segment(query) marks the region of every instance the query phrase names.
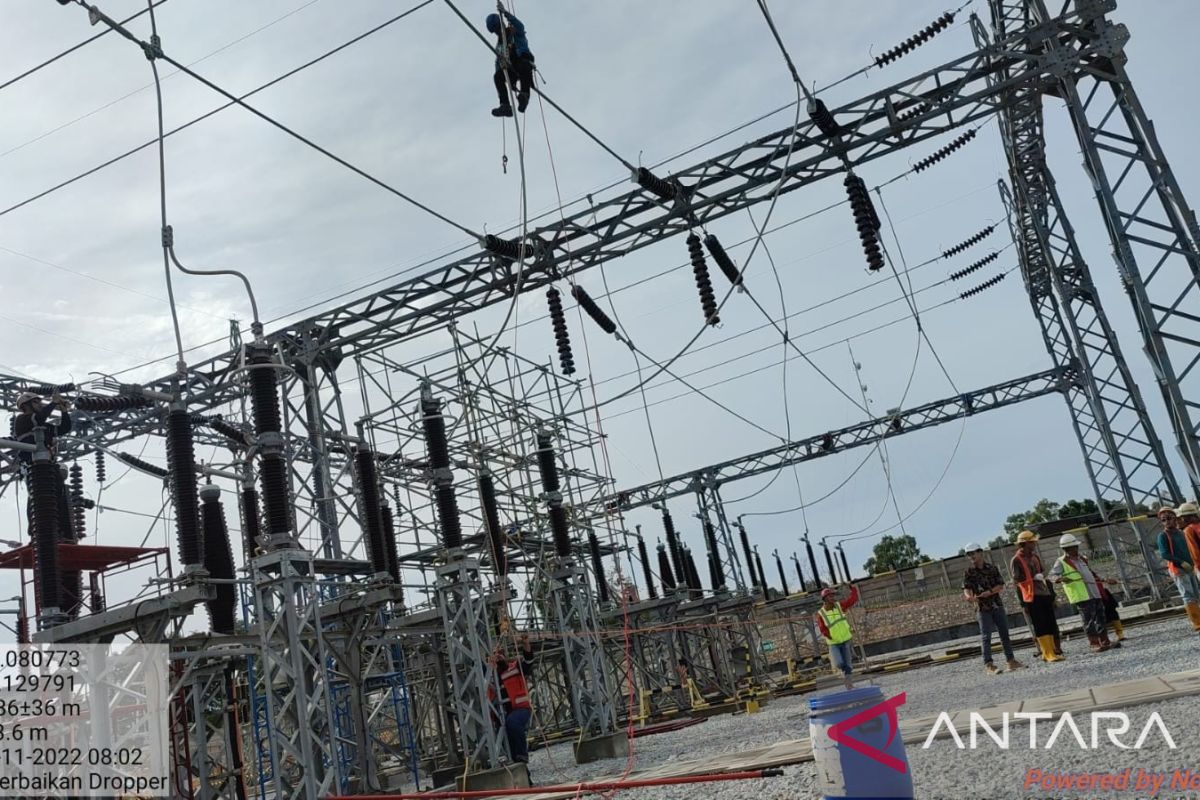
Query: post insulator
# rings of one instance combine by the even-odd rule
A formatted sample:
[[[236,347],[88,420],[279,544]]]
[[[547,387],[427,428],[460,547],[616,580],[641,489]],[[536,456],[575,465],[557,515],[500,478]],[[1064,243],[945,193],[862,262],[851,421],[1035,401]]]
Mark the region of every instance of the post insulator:
[[[949,258],[960,253],[981,242],[993,233],[995,229],[995,225],[989,225],[974,235],[954,246],[943,251],[942,256],[943,259]]]
[[[29,619],[23,601],[19,607],[16,617],[16,644],[27,644],[31,643]]]
[[[756,549],[754,555],[756,565],[761,582],[760,587],[764,600],[768,599],[768,584],[765,577],[764,567],[759,554]]]
[[[560,369],[564,375],[571,375],[575,373],[575,367],[569,334],[561,299],[561,293],[553,286],[549,286],[546,294],[550,317],[560,363]]]
[[[670,558],[667,554],[666,549],[660,542],[657,548],[657,554],[659,570],[659,575],[664,587],[664,594],[668,593],[676,588],[677,583],[671,567]]]
[[[364,537],[366,541],[369,560],[374,574],[389,573],[389,567],[380,506],[380,492],[374,452],[366,448],[361,448],[354,454],[354,459]]]
[[[686,583],[688,579],[681,543],[678,537],[671,515],[664,505],[662,512],[662,520],[668,548],[674,569],[674,573],[679,583]]]
[[[976,137],[978,129],[970,129],[931,155],[915,163],[912,168],[913,172],[920,173],[934,164],[945,159],[954,152],[960,149]]]
[[[204,565],[214,583],[215,597],[205,602],[209,614],[212,632],[229,636],[235,632],[235,613],[237,598],[236,587],[230,582],[236,577],[230,540],[223,507],[220,501],[220,490],[216,485],[208,484],[200,489],[204,552]]]
[[[884,262],[878,237],[880,223],[867,189],[861,178],[852,173],[847,173],[844,183],[869,269],[873,272],[883,268]]]
[[[665,201],[672,201],[677,196],[677,187],[672,182],[659,178],[644,167],[639,167],[635,174],[635,179],[638,185]]]
[[[573,297],[580,306],[598,325],[604,332],[610,335],[614,334],[617,329],[615,324],[609,316],[603,311],[580,285],[574,284],[571,289]]]
[[[840,127],[824,102],[817,98],[808,101],[807,110],[809,116],[817,127],[826,137],[833,138],[838,136],[841,131]]]
[[[694,596],[699,596],[703,590],[700,578],[693,555],[690,548],[683,546],[684,558],[688,574],[688,580],[689,588]]]
[[[400,580],[398,553],[398,544],[396,539],[395,522],[391,507],[385,503],[381,504],[380,511],[385,549],[387,557],[387,572],[397,584]]]
[[[954,21],[956,13],[952,11],[947,11],[916,34],[894,47],[886,51],[875,58],[874,62],[877,67],[881,67],[891,63],[906,55],[927,42],[935,36],[946,29]]]
[[[545,432],[538,432],[536,436],[537,456],[539,470],[543,491],[547,493],[556,493],[560,491],[560,483],[556,458],[550,434]]]
[[[434,490],[434,500],[437,508],[443,548],[449,550],[459,550],[462,546],[461,521],[450,467],[449,446],[440,401],[433,398],[426,390],[422,392],[419,408],[425,437],[428,458]]]
[[[803,572],[798,556],[793,552],[793,561],[795,565],[798,579],[799,580],[802,592],[808,592],[808,585]]]
[[[637,540],[638,557],[643,569],[643,575],[647,590],[647,594],[648,598],[653,599],[657,598],[657,592],[654,584],[651,565],[644,540],[639,533]]]
[[[444,417],[441,412],[441,401],[423,398],[420,407],[423,429],[430,467],[434,470],[450,469],[449,449]]]
[[[536,435],[537,458],[542,487],[546,497],[548,508],[548,513],[556,554],[560,559],[570,556],[570,541],[569,528],[566,513],[563,507],[556,459],[549,432],[539,431]]]
[[[261,534],[260,508],[257,489],[250,485],[243,485],[240,497],[244,552],[247,562],[253,557],[259,546],[258,540]]]
[[[56,506],[59,543],[74,543],[76,539],[73,527],[73,518],[70,494],[67,484],[68,470],[66,466],[58,466],[58,481],[56,487]],[[60,566],[60,607],[69,620],[77,619],[82,606],[82,575],[80,571],[64,569]]]
[[[604,571],[599,542],[594,532],[589,530],[587,534],[588,547],[593,569],[597,591],[601,603],[608,603],[610,599],[609,589]]]
[[[477,480],[482,510],[493,563],[493,568],[497,575],[503,578],[508,575],[507,552],[504,533],[500,522],[494,481],[490,472],[482,471]]]
[[[707,234],[704,238],[704,245],[730,283],[736,286],[742,285],[742,275],[715,235]]]
[[[268,347],[252,345],[247,348],[248,375],[256,435],[281,431],[281,419],[279,398],[277,390],[277,367]]]
[[[709,520],[705,519],[703,523],[704,534],[707,548],[711,559],[714,581],[712,587],[714,591],[725,586],[725,577],[720,557],[715,529]]]
[[[707,324],[713,326],[719,324],[718,309],[706,261],[699,236],[693,232],[687,238],[687,245],[704,316]]]
[[[781,581],[781,585],[784,597],[790,596],[790,589],[786,577],[781,557],[779,555],[778,550],[774,554],[777,566],[777,570]]]
[[[167,430],[167,456],[172,490],[176,512],[175,523],[180,563],[185,567],[202,566],[204,552],[200,522],[198,493],[194,459],[194,446],[190,416],[186,410],[178,408],[168,412],[166,424]]]
[[[747,532],[744,526],[739,523],[738,525],[740,541],[747,564],[747,571],[750,578],[750,582],[752,586],[758,586],[762,581],[762,575],[756,573],[755,566],[753,559],[753,552],[750,545]]]
[[[35,576],[39,592],[41,608],[62,610],[58,554],[57,546],[59,542],[57,484],[59,479],[57,465],[48,461],[33,461],[29,468],[30,495],[33,512],[33,524],[31,532],[35,551]]]

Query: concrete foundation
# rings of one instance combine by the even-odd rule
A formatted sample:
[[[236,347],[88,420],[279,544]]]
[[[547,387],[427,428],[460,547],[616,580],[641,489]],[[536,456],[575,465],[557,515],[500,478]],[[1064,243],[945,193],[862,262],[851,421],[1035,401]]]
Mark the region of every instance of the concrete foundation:
[[[591,763],[598,760],[610,758],[625,758],[628,754],[628,738],[625,731],[619,731],[613,734],[583,739],[577,742],[575,746],[575,760],[577,764]]]
[[[527,766],[521,762],[507,766],[489,770],[470,773],[457,779],[458,791],[474,791],[500,789],[527,788],[531,786]]]

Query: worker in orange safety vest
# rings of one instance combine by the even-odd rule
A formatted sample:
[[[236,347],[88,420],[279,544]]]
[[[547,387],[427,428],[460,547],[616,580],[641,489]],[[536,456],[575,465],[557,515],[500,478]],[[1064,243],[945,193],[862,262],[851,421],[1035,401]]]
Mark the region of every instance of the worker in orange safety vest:
[[[518,658],[508,658],[499,646],[488,660],[496,672],[500,690],[500,698],[503,722],[513,762],[529,763],[527,734],[531,719],[532,709],[525,671],[532,668],[532,648],[528,635],[521,637],[521,652]],[[489,699],[496,700],[494,690],[489,687]]]
[[[1028,615],[1033,633],[1045,662],[1054,662],[1064,660],[1056,638],[1058,631],[1055,608],[1055,596],[1045,577],[1045,569],[1037,550],[1038,537],[1031,531],[1021,531],[1016,540],[1018,549],[1010,564],[1010,570],[1017,587],[1023,607]]]

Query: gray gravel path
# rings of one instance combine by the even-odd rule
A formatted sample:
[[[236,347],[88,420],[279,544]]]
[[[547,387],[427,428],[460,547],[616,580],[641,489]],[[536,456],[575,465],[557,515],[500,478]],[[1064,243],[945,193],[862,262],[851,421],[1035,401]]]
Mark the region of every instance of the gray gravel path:
[[[985,675],[979,658],[876,678],[886,695],[907,692],[904,717],[991,706],[1011,701],[1200,667],[1200,640],[1180,618],[1131,629],[1124,648],[1093,656],[1082,639],[1071,639],[1065,645],[1067,660],[1054,665],[1032,661],[1031,651],[1018,653],[1029,669],[995,676]],[[940,740],[924,751],[919,743],[907,746],[918,797],[924,800],[966,800],[970,798],[1089,797],[1094,795],[1021,790],[1027,769],[1113,771],[1128,767],[1167,771],[1190,767],[1200,772],[1200,698],[1185,698],[1138,707],[1130,713],[1138,730],[1152,711],[1159,711],[1180,748],[1171,752],[1156,735],[1142,751],[1122,750],[1106,742],[1096,751],[1082,752],[1072,741],[1051,751],[1028,751],[1028,727],[1012,729],[1012,743],[1022,742],[1024,749],[959,751],[950,740]],[[774,701],[758,715],[723,716],[684,730],[635,740],[635,769],[744,751],[808,735],[807,700],[801,697]],[[784,778],[690,787],[643,789],[621,793],[632,800],[674,800],[679,797],[712,800],[790,800],[813,797],[811,764],[788,767]],[[619,773],[625,762],[612,760],[581,766],[573,764],[570,745],[562,744],[533,753],[530,770],[537,783],[569,783]],[[1161,795],[1165,797],[1200,797],[1199,789]],[[1141,797],[1150,795],[1128,792],[1106,797]]]

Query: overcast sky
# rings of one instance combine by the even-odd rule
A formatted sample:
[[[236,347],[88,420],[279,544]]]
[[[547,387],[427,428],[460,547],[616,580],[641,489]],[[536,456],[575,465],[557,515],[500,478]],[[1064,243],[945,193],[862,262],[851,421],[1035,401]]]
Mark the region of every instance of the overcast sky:
[[[167,140],[167,209],[181,259],[192,266],[240,268],[251,277],[270,330],[334,303],[333,298],[469,243],[465,236],[234,107]],[[513,135],[492,118],[491,55],[441,0],[254,98],[264,111],[470,229],[496,231],[519,220],[521,188]],[[609,0],[603,3],[527,0],[517,4],[548,93],[628,161],[652,164],[791,101],[795,90],[778,50],[752,0]],[[165,358],[137,374],[149,378],[169,372],[173,345],[159,245],[158,163],[149,148],[0,218],[0,371],[51,381],[79,380]],[[926,554],[939,557],[999,533],[1005,517],[1038,501],[1091,495],[1065,404],[1053,396],[888,442],[896,505]],[[909,320],[860,337],[862,332],[908,314],[895,281],[831,302],[870,281],[849,210],[844,205],[769,236],[749,266],[745,279],[772,314],[780,314],[780,294],[767,257],[773,257],[789,314],[790,331],[832,379],[858,398],[848,336],[875,414],[956,394]],[[156,128],[150,67],[136,46],[111,34],[0,91],[0,210],[151,140]],[[722,328],[707,331],[676,369],[773,436],[748,425],[670,380],[654,380],[647,392],[663,470],[668,475],[776,444],[785,433],[783,349],[769,328],[720,342],[764,323],[749,301],[735,295],[722,313]],[[168,0],[156,13],[164,50],[230,91],[244,93],[416,4],[370,0]],[[923,262],[991,223],[998,234],[974,252],[912,273],[919,290],[1009,241],[995,183],[1006,173],[996,123],[990,120],[974,141],[945,162],[884,189],[884,201],[908,264]],[[788,508],[839,489],[806,513],[746,518],[762,552],[798,550],[798,535],[883,534],[898,525],[878,458],[845,480],[869,453],[865,448],[803,466],[748,501],[730,506],[731,515]],[[1197,115],[1179,78],[1196,72],[1193,36],[1200,10],[1188,0],[1159,0],[1120,7],[1114,17],[1130,26],[1129,68],[1185,191],[1200,188],[1200,165],[1191,153]],[[1050,366],[1016,273],[991,291],[923,314],[929,336],[959,389],[976,389]],[[819,86],[829,84],[920,29],[946,9],[930,2],[838,3],[806,0],[774,3],[775,20],[803,78]],[[1065,113],[1052,98],[1047,104],[1050,161],[1108,310],[1169,450],[1173,444]],[[622,166],[555,112],[533,101],[526,119],[528,204],[534,213],[557,206],[551,155],[564,201],[626,178]],[[659,360],[677,353],[703,321],[690,270],[680,269],[613,297],[617,314],[638,345]],[[7,0],[0,33],[0,83],[97,32],[77,6]],[[230,280],[175,276],[185,347],[222,338],[232,317],[248,321],[246,298]],[[808,436],[859,421],[864,415],[793,355],[788,360],[786,396],[793,436]],[[605,406],[603,422],[617,486],[640,484],[659,476],[637,394]],[[951,29],[897,63],[842,84],[824,95],[832,108],[973,49],[965,11]],[[594,376],[601,400],[631,385],[629,350],[590,328],[586,356],[577,317],[570,315],[578,362]],[[686,262],[686,246],[678,237],[609,264],[605,275],[613,289]],[[172,128],[223,103],[221,97],[163,64],[166,126]],[[840,180],[782,196],[771,223],[791,221],[844,198]],[[161,505],[160,487],[134,475],[108,491],[104,504],[153,515]],[[888,180],[954,137],[950,135],[864,166],[859,172],[870,187]],[[151,520],[113,511],[100,516],[100,542],[139,543]],[[1012,249],[963,284],[936,286],[917,295],[921,309],[937,306],[971,285],[1017,265]],[[791,123],[783,112],[675,162],[685,166]],[[548,359],[554,351],[549,324],[520,326],[516,347],[529,358]],[[752,220],[743,212],[710,227],[727,245],[753,235]],[[690,501],[672,505],[693,549],[701,547]],[[865,536],[846,545],[851,566],[858,571],[876,539]],[[142,9],[137,0],[113,0],[102,7],[118,19]],[[472,0],[458,4],[480,29],[491,4]],[[520,319],[545,313],[540,291],[521,301]],[[761,489],[767,478],[725,487],[727,501]],[[647,508],[629,518],[657,536],[657,516]],[[597,269],[578,278],[594,296],[605,291]],[[494,309],[473,319],[490,335],[503,315]],[[7,497],[14,533],[24,510]],[[143,38],[150,32],[145,15],[130,25]],[[163,544],[161,525],[148,541]],[[501,171],[504,142],[511,162]]]

